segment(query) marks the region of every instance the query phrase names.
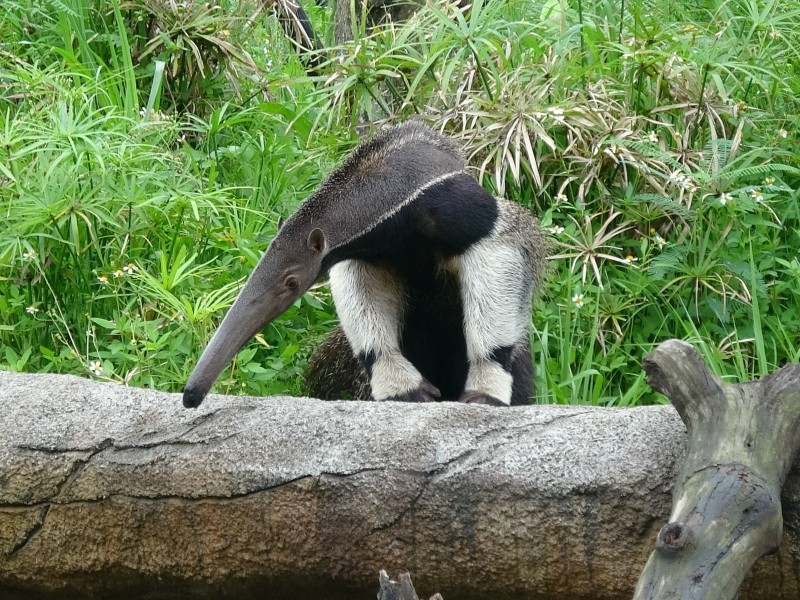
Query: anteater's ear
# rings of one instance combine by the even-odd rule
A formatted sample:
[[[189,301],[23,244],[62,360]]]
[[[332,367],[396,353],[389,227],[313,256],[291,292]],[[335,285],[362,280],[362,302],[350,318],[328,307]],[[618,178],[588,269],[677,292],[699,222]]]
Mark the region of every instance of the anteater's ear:
[[[319,228],[315,228],[310,232],[307,242],[308,248],[318,253],[322,253],[324,251],[326,242],[324,234]]]
[[[280,231],[285,223],[285,220],[281,215],[278,220],[277,226],[277,230]]]

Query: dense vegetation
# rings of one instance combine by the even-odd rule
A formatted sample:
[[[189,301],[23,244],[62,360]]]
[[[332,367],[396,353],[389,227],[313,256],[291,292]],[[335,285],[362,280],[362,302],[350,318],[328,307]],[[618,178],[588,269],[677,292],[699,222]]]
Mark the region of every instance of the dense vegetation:
[[[495,0],[460,6],[432,0],[406,24],[356,29],[354,42],[325,53],[316,74],[309,76],[274,16],[248,0],[211,3],[159,0],[4,0],[0,15],[0,369],[83,374],[172,391],[180,389],[205,343],[275,232],[278,216],[290,214],[361,135],[385,123],[420,118],[460,139],[485,187],[532,208],[552,236],[552,270],[531,322],[539,401],[626,405],[659,400],[642,381],[641,357],[664,338],[679,337],[697,344],[717,373],[741,379],[762,375],[787,361],[800,360],[800,223],[798,162],[800,10],[794,0],[614,0]],[[336,320],[328,289],[322,282],[243,350],[215,388],[230,393],[302,393],[302,373],[309,354]],[[330,8],[307,5],[317,32],[331,40]]]

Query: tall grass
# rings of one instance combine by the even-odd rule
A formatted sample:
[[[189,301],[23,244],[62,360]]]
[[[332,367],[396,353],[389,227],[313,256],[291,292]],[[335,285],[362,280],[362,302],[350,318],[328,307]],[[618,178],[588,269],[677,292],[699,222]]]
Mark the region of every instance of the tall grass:
[[[206,341],[271,238],[279,215],[289,214],[361,134],[385,122],[421,118],[459,139],[484,186],[532,208],[552,237],[551,271],[532,323],[539,401],[623,406],[662,401],[644,384],[640,358],[661,340],[677,336],[696,343],[717,372],[726,377],[748,379],[800,358],[800,291],[797,128],[800,13],[790,0],[735,0],[677,5],[659,0],[579,4],[509,0],[460,5],[433,1],[404,24],[386,24],[374,30],[356,26],[356,40],[327,52],[314,77],[308,77],[278,25],[254,3],[240,2],[179,12],[155,2],[101,3],[88,0],[12,0],[0,15],[0,367],[79,373],[172,390],[179,389]],[[217,389],[258,393],[303,393],[302,374],[308,355],[336,318],[327,288],[323,284],[311,291],[240,354]],[[312,9],[316,25],[329,40],[325,11]]]

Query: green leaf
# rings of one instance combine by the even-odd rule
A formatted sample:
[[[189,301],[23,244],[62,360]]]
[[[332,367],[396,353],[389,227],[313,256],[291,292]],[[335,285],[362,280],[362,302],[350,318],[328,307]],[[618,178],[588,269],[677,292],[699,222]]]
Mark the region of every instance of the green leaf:
[[[118,328],[118,324],[114,322],[104,319],[97,317],[91,317],[91,321],[105,329],[111,330],[115,330]]]

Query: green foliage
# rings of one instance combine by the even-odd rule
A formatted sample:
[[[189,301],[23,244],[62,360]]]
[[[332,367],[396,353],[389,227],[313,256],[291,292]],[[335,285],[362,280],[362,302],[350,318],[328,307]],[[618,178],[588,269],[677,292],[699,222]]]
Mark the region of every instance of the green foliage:
[[[176,391],[272,236],[278,216],[289,214],[361,135],[383,123],[420,118],[458,138],[483,185],[534,209],[552,238],[552,269],[532,322],[539,401],[624,406],[663,401],[643,382],[641,357],[663,339],[678,336],[696,344],[717,373],[746,380],[800,358],[800,202],[800,164],[797,151],[800,84],[800,13],[792,0],[739,0],[682,4],[653,0],[604,3],[516,0],[454,4],[431,2],[404,23],[357,29],[353,42],[328,50],[314,77],[308,77],[277,22],[256,3],[63,0],[8,0],[0,14],[0,368],[79,373]],[[311,291],[241,352],[216,389],[252,393],[302,393],[302,372],[308,357],[336,317],[324,283]],[[325,10],[306,6],[325,40]]]

